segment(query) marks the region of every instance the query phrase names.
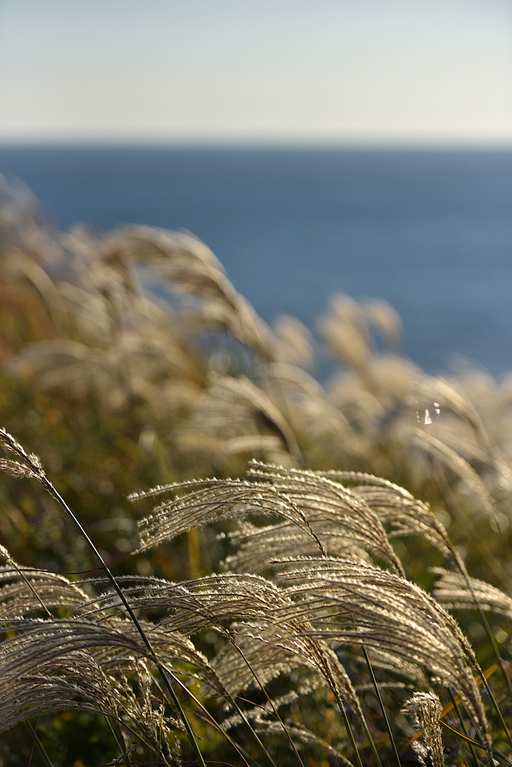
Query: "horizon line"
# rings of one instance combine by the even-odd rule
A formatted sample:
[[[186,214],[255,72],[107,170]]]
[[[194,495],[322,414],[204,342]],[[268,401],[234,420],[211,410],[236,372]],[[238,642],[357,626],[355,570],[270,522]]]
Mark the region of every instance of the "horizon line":
[[[57,133],[16,133],[0,130],[0,146],[18,148],[129,148],[224,149],[347,149],[450,149],[512,149],[512,130],[509,136],[494,134],[481,135],[417,134],[362,134],[348,133],[344,135],[295,135],[223,135],[219,134],[203,135],[172,135],[140,133],[125,134]]]
[[[423,141],[410,139],[404,140],[357,141],[353,140],[321,141],[316,140],[308,141],[270,141],[214,139],[210,140],[168,139],[123,139],[105,138],[92,140],[76,137],[68,137],[59,139],[43,137],[23,139],[0,136],[0,149],[60,149],[159,150],[202,150],[247,151],[251,150],[284,151],[399,151],[512,151],[512,138],[506,141],[448,140]]]

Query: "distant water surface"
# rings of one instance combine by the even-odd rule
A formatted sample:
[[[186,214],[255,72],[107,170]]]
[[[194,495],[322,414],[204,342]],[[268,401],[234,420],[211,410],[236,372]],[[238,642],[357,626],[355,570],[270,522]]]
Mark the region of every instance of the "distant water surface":
[[[223,263],[233,284],[268,322],[280,312],[294,314],[311,328],[332,294],[340,291],[357,297],[381,297],[389,301],[401,315],[405,329],[405,353],[430,373],[447,371],[460,354],[496,375],[512,367],[512,151],[273,150],[145,148],[0,148],[0,171],[10,182],[15,175],[34,191],[48,220],[64,229],[79,221],[105,230],[127,222],[191,231],[206,242]]]

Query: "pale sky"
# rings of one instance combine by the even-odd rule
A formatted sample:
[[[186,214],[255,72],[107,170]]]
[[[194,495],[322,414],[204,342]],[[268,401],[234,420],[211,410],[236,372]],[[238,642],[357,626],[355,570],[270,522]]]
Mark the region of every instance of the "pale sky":
[[[0,142],[148,143],[327,144],[512,145],[512,0],[0,0]]]

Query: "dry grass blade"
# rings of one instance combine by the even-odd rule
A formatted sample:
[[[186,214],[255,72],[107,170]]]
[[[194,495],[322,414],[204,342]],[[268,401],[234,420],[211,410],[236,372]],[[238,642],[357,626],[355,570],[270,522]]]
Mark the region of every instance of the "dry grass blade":
[[[51,325],[58,331],[62,331],[67,317],[67,308],[59,289],[42,266],[35,259],[32,254],[24,253],[21,249],[17,249],[16,257],[5,262],[6,278],[11,278],[16,285],[27,283],[36,293],[48,315]],[[19,292],[14,289],[12,293]]]
[[[320,418],[322,422],[320,431],[325,431],[330,427],[338,436],[343,435],[346,439],[350,436],[354,437],[351,426],[341,411],[330,399],[322,385],[306,371],[293,365],[285,363],[263,363],[255,367],[254,377],[265,391],[269,392],[273,402],[282,402],[286,410],[292,414],[293,419],[299,422],[308,422],[310,430],[314,428],[314,418]],[[306,409],[307,413],[301,413],[302,409]]]
[[[175,729],[182,730],[183,726],[180,720],[165,714],[162,702],[154,693],[154,679],[146,662],[142,659],[133,660],[129,669],[124,668],[122,673],[112,678],[112,691],[122,706],[122,724],[128,718],[131,724],[130,730],[143,742],[148,745],[159,758],[164,765],[175,765],[180,764],[179,747],[175,733]]]

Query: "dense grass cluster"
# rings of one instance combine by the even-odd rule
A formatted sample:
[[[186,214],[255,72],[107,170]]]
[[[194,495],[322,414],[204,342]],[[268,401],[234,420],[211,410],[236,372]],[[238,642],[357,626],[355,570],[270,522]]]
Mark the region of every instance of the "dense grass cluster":
[[[318,341],[295,318],[282,316],[271,329],[236,291],[213,253],[192,235],[140,227],[98,233],[79,226],[66,235],[43,226],[31,195],[2,186],[0,194],[0,466],[3,471],[0,493],[0,766],[182,764],[399,766],[512,765],[511,620],[512,378],[499,382],[474,369],[452,378],[430,377],[400,354],[400,320],[385,302],[336,296],[316,328],[338,369],[324,385],[315,376]]]

